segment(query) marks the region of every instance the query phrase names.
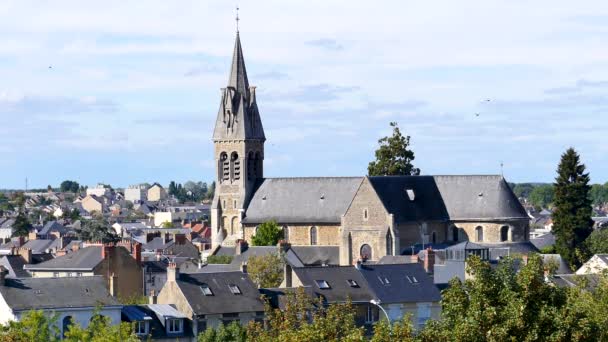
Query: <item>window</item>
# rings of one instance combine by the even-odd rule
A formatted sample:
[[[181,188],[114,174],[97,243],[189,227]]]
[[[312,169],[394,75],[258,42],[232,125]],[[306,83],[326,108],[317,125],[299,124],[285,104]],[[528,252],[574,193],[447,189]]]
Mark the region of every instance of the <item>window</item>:
[[[483,227],[479,226],[477,226],[475,230],[476,237],[476,241],[478,242],[482,242],[483,240]]]
[[[225,152],[220,155],[220,176],[220,182],[228,181],[230,177],[230,167],[228,159],[228,156]]]
[[[135,322],[135,334],[140,335],[144,335],[148,333],[148,322],[144,321],[139,321]]]
[[[65,335],[68,331],[70,327],[73,323],[73,319],[72,316],[67,316],[63,318],[62,323],[63,336],[65,339]]]
[[[503,226],[501,227],[500,236],[500,241],[503,242],[509,241],[510,230],[509,226]]]
[[[358,288],[359,286],[358,284],[355,280],[349,279],[348,278],[347,283],[348,283],[350,287]]]
[[[53,277],[57,278],[58,276],[59,278],[59,272],[53,272]]]
[[[237,201],[235,200],[233,200],[233,208],[236,209],[237,207]]]
[[[81,272],[77,272],[76,275],[78,277],[82,277],[83,275],[83,273]]]
[[[374,319],[376,315],[374,315],[375,307],[371,304],[367,306],[367,308],[365,318],[365,323],[368,324],[372,323],[376,320]]]
[[[387,231],[386,240],[386,254],[389,255],[393,255],[393,240],[392,235],[390,229]]]
[[[73,277],[73,273],[71,272],[67,272],[67,277]]]
[[[231,177],[233,181],[236,180],[240,180],[240,171],[241,173],[240,166],[240,162],[238,154],[234,151],[231,155]]]
[[[201,290],[205,296],[213,296],[213,292],[212,291],[208,285],[204,283],[200,286]]]
[[[320,289],[329,289],[331,288],[328,282],[324,280],[315,280],[315,282]]]
[[[310,244],[313,245],[317,245],[317,227],[315,227],[313,226],[310,230]]]
[[[367,260],[372,259],[372,250],[371,246],[367,244],[363,244],[360,249],[360,256],[363,260]]]
[[[452,229],[452,240],[456,242],[457,241],[459,240],[459,235],[458,228],[455,226],[453,226]]]
[[[207,329],[207,320],[203,318],[199,318],[197,321],[197,334],[199,334],[205,332]]]
[[[228,287],[229,285],[230,290],[234,295],[238,295],[242,294],[242,293],[240,289],[237,285],[233,284],[229,284]]]
[[[366,207],[363,211],[363,217],[364,221],[367,221],[368,219],[368,210]]]
[[[417,308],[417,318],[418,328],[422,328],[426,322],[430,319],[431,315],[430,304],[428,303],[418,303]]]
[[[167,331],[170,333],[181,333],[183,328],[182,321],[181,319],[168,319],[167,322]]]

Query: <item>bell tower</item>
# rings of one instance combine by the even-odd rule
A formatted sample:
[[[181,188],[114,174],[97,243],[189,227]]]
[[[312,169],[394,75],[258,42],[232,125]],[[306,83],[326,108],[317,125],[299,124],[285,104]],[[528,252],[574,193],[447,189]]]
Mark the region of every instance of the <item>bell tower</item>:
[[[227,87],[221,89],[221,100],[213,135],[214,151],[216,170],[216,188],[211,210],[212,236],[212,247],[222,244],[227,245],[233,245],[236,240],[242,237],[241,221],[248,201],[258,180],[263,178],[263,165],[265,136],[256,101],[256,88],[249,85],[240,40],[239,32],[237,30],[230,74]]]

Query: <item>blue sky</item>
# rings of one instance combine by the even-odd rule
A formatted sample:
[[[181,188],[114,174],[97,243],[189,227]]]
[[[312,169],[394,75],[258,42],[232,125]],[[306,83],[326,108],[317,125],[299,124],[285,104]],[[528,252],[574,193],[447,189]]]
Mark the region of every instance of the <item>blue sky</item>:
[[[587,0],[583,5],[570,1],[385,1],[241,1],[241,36],[250,83],[258,87],[258,102],[267,136],[265,172],[267,176],[305,176],[364,175],[377,145],[377,139],[390,133],[389,121],[397,121],[404,133],[410,135],[418,166],[424,174],[497,174],[502,161],[508,181],[552,181],[560,155],[570,145],[580,152],[594,182],[608,182],[608,2]],[[27,176],[31,187],[44,187],[71,178],[89,186],[103,181],[120,187],[139,182],[213,180],[212,127],[219,106],[220,90],[227,82],[235,32],[234,6],[224,1],[86,1],[7,1],[0,2],[0,188],[22,188]]]

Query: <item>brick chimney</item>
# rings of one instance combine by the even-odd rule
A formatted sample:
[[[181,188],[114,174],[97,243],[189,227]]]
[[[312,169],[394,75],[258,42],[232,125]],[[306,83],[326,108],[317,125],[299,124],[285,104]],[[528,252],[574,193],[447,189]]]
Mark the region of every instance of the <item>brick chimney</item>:
[[[164,235],[164,242],[165,244],[169,242],[171,239],[171,234],[167,232],[165,232]]]
[[[149,296],[149,303],[150,305],[157,304],[157,296],[155,290],[151,290]]]
[[[185,244],[186,239],[186,235],[184,234],[174,234],[174,241],[176,245],[181,245]]]
[[[35,240],[37,239],[37,235],[36,231],[30,231],[28,234],[28,240]]]
[[[435,253],[431,247],[428,247],[424,252],[425,256],[423,266],[424,264],[424,268],[427,273],[434,273],[435,255]]]
[[[146,236],[146,242],[149,242],[153,240],[156,236],[156,234],[154,233],[147,233]]]
[[[142,261],[142,246],[140,243],[136,242],[136,243],[132,245],[132,255],[139,265],[141,265]]]
[[[72,252],[77,252],[80,248],[80,247],[79,243],[74,243],[71,248],[72,250]]]
[[[118,286],[117,277],[113,272],[109,279],[109,289],[111,296],[116,297],[118,296]]]
[[[248,244],[247,241],[240,239],[236,241],[236,249],[235,253],[236,255],[240,255],[248,248]]]
[[[179,268],[178,268],[176,263],[174,262],[170,262],[167,269],[167,281],[170,282],[175,282],[179,277]]]
[[[26,264],[31,264],[32,262],[32,250],[29,248],[20,248],[19,251],[19,255],[24,259]]]

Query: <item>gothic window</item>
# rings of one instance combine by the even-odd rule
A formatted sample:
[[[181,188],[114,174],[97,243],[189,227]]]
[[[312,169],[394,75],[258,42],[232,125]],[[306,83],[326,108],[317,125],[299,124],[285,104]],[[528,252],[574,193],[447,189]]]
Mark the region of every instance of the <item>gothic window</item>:
[[[231,153],[230,164],[231,177],[233,181],[241,179],[240,178],[240,173],[241,171],[240,166],[240,162],[238,154],[235,152]]]
[[[221,179],[220,177],[220,182],[229,181],[230,177],[230,167],[228,159],[228,155],[224,152],[220,154],[220,173]]]
[[[372,250],[371,246],[367,244],[363,244],[360,249],[360,255],[361,259],[366,260],[368,260],[372,259]]]
[[[475,230],[476,241],[479,242],[483,242],[483,227],[479,226],[477,226]]]
[[[317,245],[317,227],[313,226],[310,230],[310,244],[313,245]]]
[[[288,226],[284,226],[282,227],[283,231],[283,239],[287,242],[289,242],[289,230]]]
[[[458,230],[459,229],[455,226],[453,226],[452,229],[452,240],[455,242],[459,240],[458,235],[459,235]]]
[[[393,239],[390,230],[388,230],[386,237],[386,254],[389,255],[393,255]]]
[[[509,241],[510,236],[510,230],[509,226],[502,226],[500,232],[500,241],[503,242]]]

